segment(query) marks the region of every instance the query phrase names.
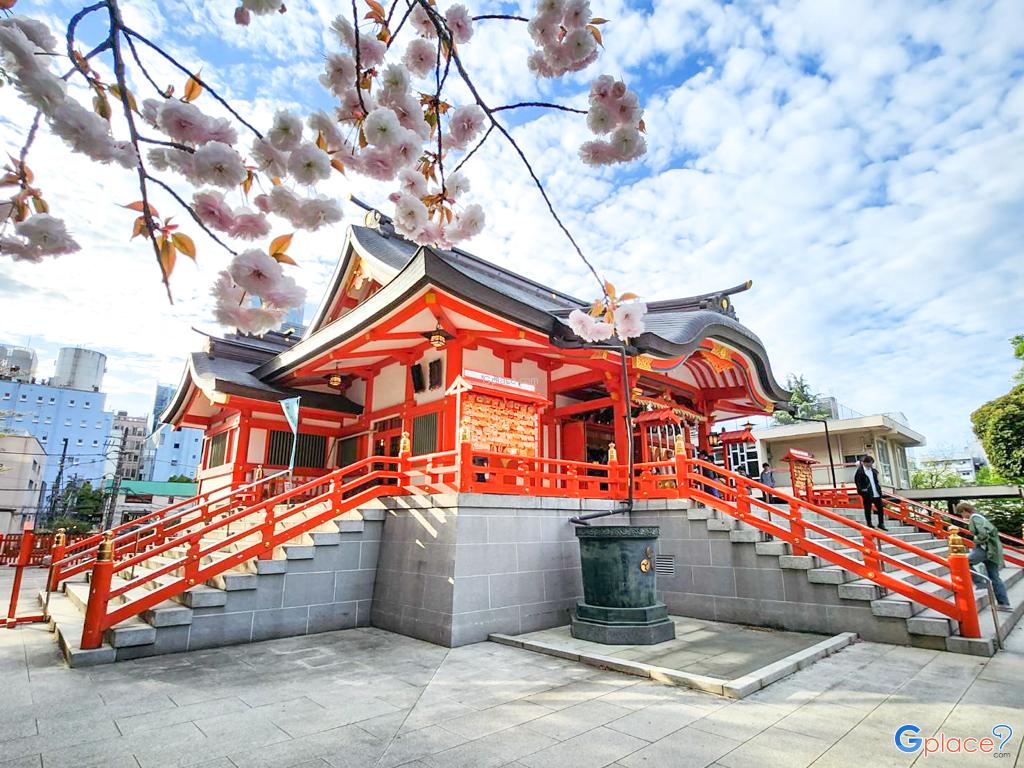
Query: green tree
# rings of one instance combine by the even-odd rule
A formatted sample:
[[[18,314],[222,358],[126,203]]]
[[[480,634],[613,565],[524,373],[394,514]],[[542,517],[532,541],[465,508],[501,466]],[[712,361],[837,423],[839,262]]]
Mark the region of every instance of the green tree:
[[[983,486],[990,485],[1005,485],[1010,483],[989,465],[985,465],[978,469],[976,473],[975,485]]]
[[[1024,384],[1019,384],[1005,395],[983,405],[970,415],[974,432],[982,444],[993,470],[1010,482],[1019,483],[1024,481]]]
[[[1020,538],[1022,537],[1022,526],[1024,526],[1024,501],[1013,499],[994,499],[992,500],[976,500],[975,505],[978,510],[987,516],[992,523],[1003,533]]]
[[[195,483],[194,479],[186,475],[182,474],[169,476],[166,482],[179,483]]]
[[[86,481],[78,488],[73,513],[74,518],[83,521],[90,527],[98,525],[102,520],[104,497],[101,489],[94,489],[90,482]]]
[[[933,467],[916,470],[911,474],[911,487],[915,489],[947,488],[956,487],[963,485],[962,478],[954,471]]]
[[[821,394],[814,391],[803,375],[790,373],[787,377],[786,386],[791,392],[790,404],[795,407],[795,415],[802,418],[829,418],[833,415],[831,409],[827,403],[821,402]],[[777,411],[774,416],[774,422],[780,425],[798,423],[789,412]]]
[[[72,517],[58,517],[48,523],[47,528],[53,531],[63,527],[68,534],[76,534],[89,532],[92,528],[91,524],[86,520]]]
[[[1021,361],[1021,368],[1014,374],[1014,380],[1020,383],[1024,383],[1024,334],[1017,334],[1010,340],[1014,350],[1014,356]]]

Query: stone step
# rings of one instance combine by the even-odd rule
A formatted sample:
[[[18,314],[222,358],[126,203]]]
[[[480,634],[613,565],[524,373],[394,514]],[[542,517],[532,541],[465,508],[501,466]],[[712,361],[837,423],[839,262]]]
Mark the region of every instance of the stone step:
[[[156,638],[156,628],[138,617],[133,617],[112,627],[105,633],[104,638],[113,648],[143,645],[153,643]],[[89,585],[84,583],[67,583],[65,587],[65,594],[71,603],[80,613],[84,617],[86,606],[88,602]]]
[[[824,584],[842,584],[858,580],[858,575],[838,565],[828,564],[808,571],[808,578],[810,582]],[[909,565],[918,565],[929,562],[925,556],[901,550],[894,546],[886,546],[881,551],[896,557],[899,561]],[[916,547],[930,551],[940,550],[944,554],[946,545],[946,541],[934,539],[915,543]],[[861,553],[857,550],[837,550],[837,552],[861,561]],[[896,570],[897,565],[886,562],[882,565],[887,572]]]
[[[924,618],[944,618],[943,616],[911,600],[905,596],[897,594],[891,594],[882,598],[872,601],[872,613],[877,616],[894,617],[909,619],[924,614]],[[1009,589],[1024,579],[1024,569],[1010,567],[1001,570],[1000,574]],[[951,596],[951,591],[926,583],[921,588],[945,599]],[[987,609],[988,601],[987,589],[975,590],[977,606]],[[919,634],[936,634],[933,632],[922,632]]]
[[[862,578],[848,583],[839,585],[838,590],[839,596],[845,599],[871,601],[887,596],[888,590],[869,579]],[[918,587],[924,591],[944,592],[949,593],[940,587],[915,574],[899,570],[895,570],[889,574],[898,580],[912,586]],[[930,562],[914,567],[918,570],[930,573],[946,580],[950,576],[946,565]]]

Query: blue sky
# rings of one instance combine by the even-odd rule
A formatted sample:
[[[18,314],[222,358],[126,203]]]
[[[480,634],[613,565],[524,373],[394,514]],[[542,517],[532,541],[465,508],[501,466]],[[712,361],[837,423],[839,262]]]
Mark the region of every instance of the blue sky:
[[[643,99],[650,151],[644,161],[625,169],[590,169],[574,157],[587,132],[578,116],[506,112],[522,145],[584,249],[615,284],[651,299],[698,293],[754,279],[754,288],[736,299],[741,319],[764,340],[779,378],[800,371],[818,388],[863,413],[902,410],[932,446],[961,446],[970,439],[969,411],[1007,389],[1015,366],[1007,339],[1024,329],[1024,84],[1024,3],[841,2],[719,3],[682,0],[654,3],[591,0],[595,14],[608,18],[605,56],[579,76],[538,84],[525,70],[529,41],[522,25],[485,21],[462,53],[490,104],[539,98],[583,105],[588,81],[602,72],[624,77]],[[131,218],[109,203],[135,200],[131,175],[63,157],[58,143],[43,136],[33,163],[55,212],[66,215],[84,251],[38,267],[0,262],[0,340],[23,344],[30,336],[51,359],[60,344],[89,344],[110,354],[110,404],[146,413],[155,381],[177,381],[185,353],[202,343],[191,327],[214,331],[205,290],[226,259],[198,236],[200,262],[180,266],[174,277],[175,305],[168,306],[145,248],[126,242]],[[264,127],[279,106],[308,110],[330,104],[316,80],[324,53],[338,48],[324,29],[340,4],[318,0],[290,1],[285,16],[257,19],[248,30],[233,26],[230,2],[123,1],[127,19],[223,88],[243,114]],[[596,293],[508,146],[492,140],[467,166],[475,200],[485,206],[490,224],[469,250],[585,298]],[[310,290],[309,315],[338,256],[343,229],[295,237],[296,278]],[[0,90],[0,149],[15,149],[30,115],[7,88]],[[383,202],[386,188],[355,177],[324,190]],[[17,10],[50,19],[66,18],[72,3],[21,1]],[[530,3],[469,3],[474,12],[531,12]],[[165,64],[147,60],[159,82],[183,83]],[[350,205],[346,220],[359,222],[362,213]]]

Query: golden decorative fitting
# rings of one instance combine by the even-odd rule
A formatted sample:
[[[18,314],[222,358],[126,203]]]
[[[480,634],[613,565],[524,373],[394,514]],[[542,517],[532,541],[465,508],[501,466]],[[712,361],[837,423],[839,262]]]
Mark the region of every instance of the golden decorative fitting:
[[[634,368],[638,370],[651,371],[653,370],[653,358],[648,355],[639,355],[633,359]]]
[[[645,559],[641,560],[640,565],[640,571],[643,573],[648,573],[651,569],[651,560],[645,558]]]
[[[955,526],[948,527],[948,555],[967,555],[966,547],[961,536],[959,534],[959,529]]]
[[[64,546],[66,542],[66,528],[58,528],[56,532],[54,542],[54,546]]]
[[[399,451],[400,454],[404,454],[411,453],[411,448],[410,433],[407,431],[403,431],[401,435]]]
[[[113,552],[114,548],[113,539],[114,535],[112,531],[108,530],[103,533],[101,542],[98,548],[96,561],[111,561],[113,558]]]
[[[614,442],[608,444],[608,462],[609,464],[618,462],[617,450]]]
[[[471,435],[469,426],[467,423],[463,422],[460,427],[460,443],[467,443],[471,441]]]
[[[683,435],[676,435],[674,442],[674,451],[676,455],[683,455],[685,452],[685,439]]]

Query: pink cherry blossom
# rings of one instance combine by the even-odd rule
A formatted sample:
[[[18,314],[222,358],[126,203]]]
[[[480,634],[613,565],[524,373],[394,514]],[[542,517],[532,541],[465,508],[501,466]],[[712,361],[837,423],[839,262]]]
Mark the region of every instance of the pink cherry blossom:
[[[645,327],[644,320],[647,310],[646,304],[639,301],[621,303],[614,311],[614,323],[617,335],[624,341],[637,338],[644,333]]]
[[[283,275],[272,289],[264,293],[261,298],[267,305],[279,309],[289,309],[300,305],[305,301],[306,290],[297,284],[291,276]]]
[[[486,120],[486,115],[481,107],[476,104],[466,104],[455,109],[450,121],[449,128],[453,138],[459,144],[464,145],[474,139],[482,130]]]
[[[280,263],[263,251],[258,249],[250,249],[234,257],[229,266],[228,271],[234,283],[247,292],[261,297],[265,291],[273,290],[282,276],[282,269]]]
[[[567,0],[564,7],[562,22],[565,27],[570,30],[580,29],[586,26],[590,21],[592,14],[589,0]]]
[[[473,26],[472,17],[464,5],[460,4],[456,4],[449,7],[446,12],[445,17],[448,27],[456,43],[468,43],[472,36],[473,32]]]
[[[417,38],[409,43],[402,61],[408,70],[413,74],[419,77],[424,77],[432,70],[436,63],[437,58],[436,45],[425,39]]]
[[[610,324],[596,319],[580,309],[576,309],[571,312],[568,319],[569,326],[573,333],[588,343],[596,343],[610,339],[614,332],[614,327]]]
[[[222,193],[211,190],[197,192],[193,197],[193,209],[202,222],[214,230],[229,232],[235,224],[235,218],[232,209],[225,201]]]
[[[409,16],[409,21],[415,30],[424,38],[437,38],[437,31],[435,25],[429,14],[421,5],[417,4]]]
[[[230,236],[247,240],[255,240],[267,236],[271,230],[270,224],[263,213],[257,213],[245,208],[234,211],[234,221],[230,228]]]

